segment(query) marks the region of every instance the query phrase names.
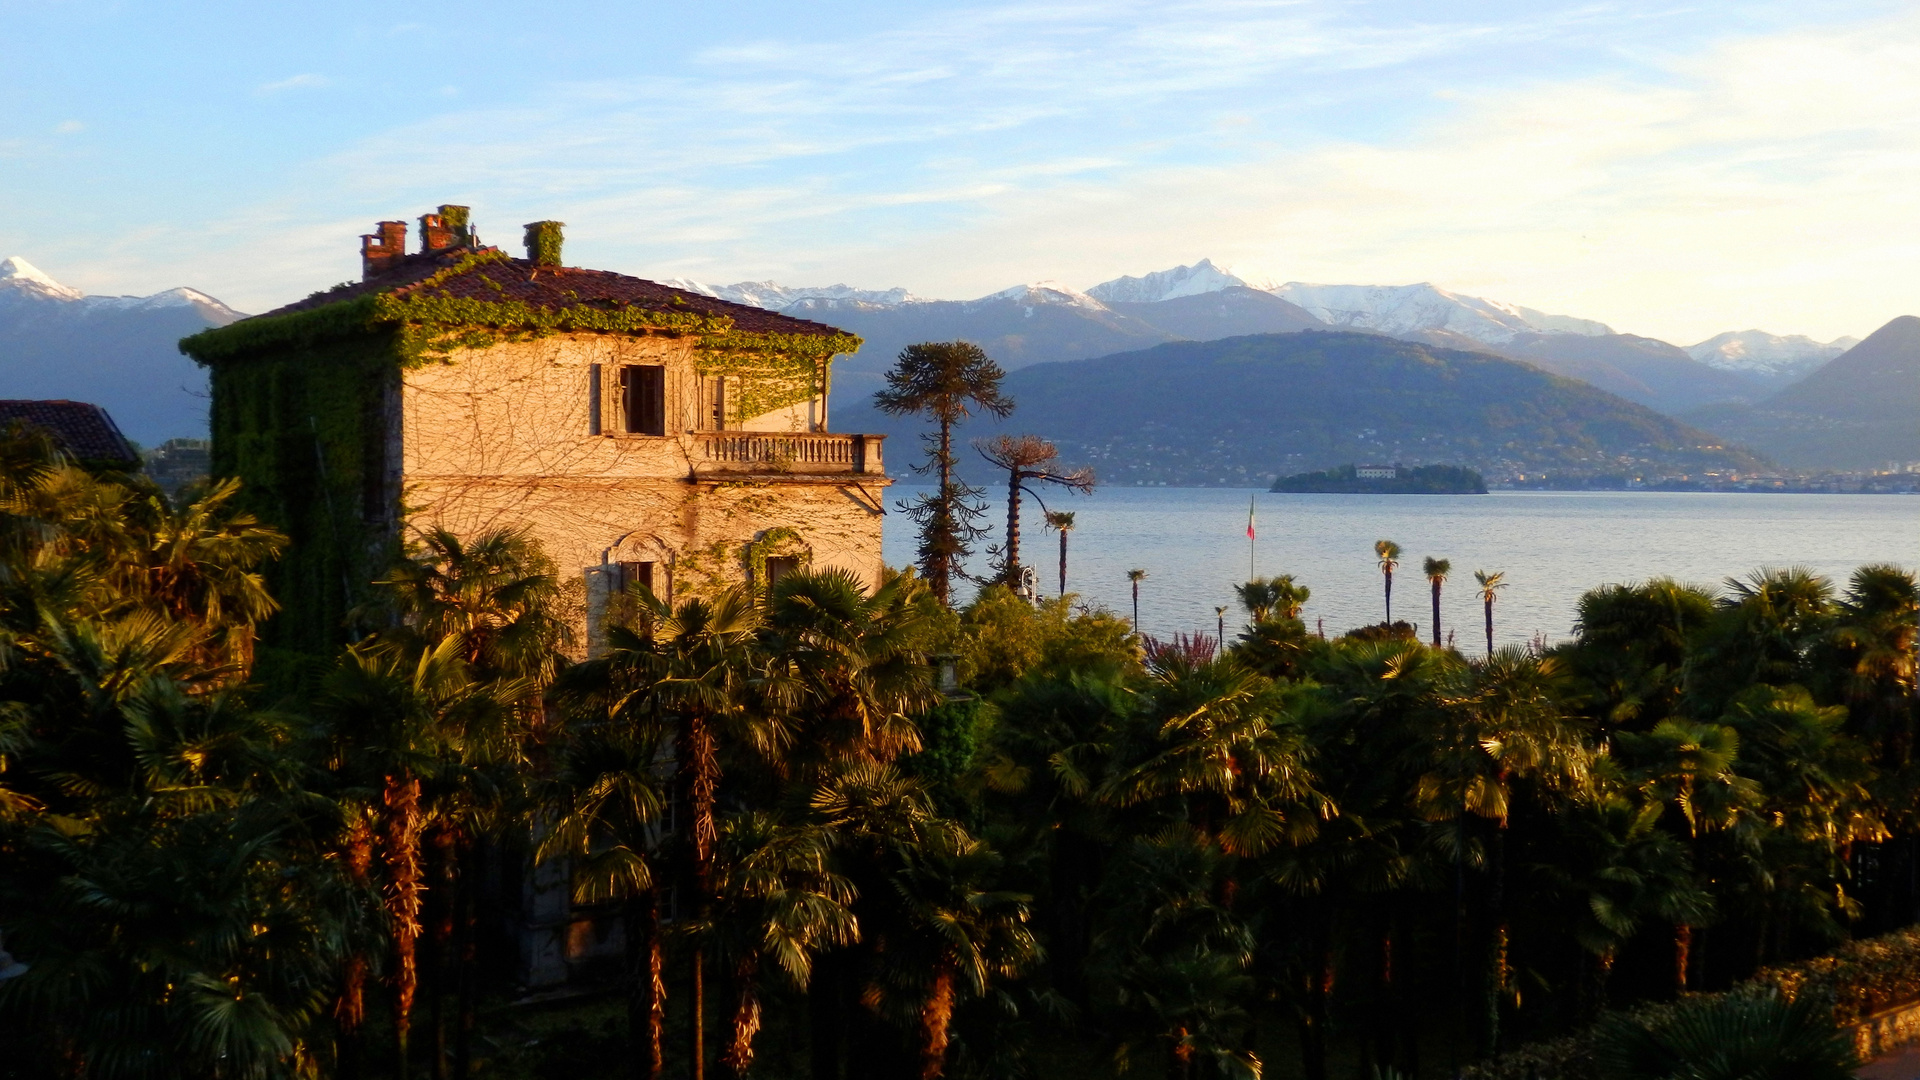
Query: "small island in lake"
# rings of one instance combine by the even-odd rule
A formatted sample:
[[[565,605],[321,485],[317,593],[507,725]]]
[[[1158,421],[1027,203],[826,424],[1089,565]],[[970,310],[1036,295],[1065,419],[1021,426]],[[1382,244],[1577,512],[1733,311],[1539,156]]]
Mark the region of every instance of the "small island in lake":
[[[1323,471],[1297,474],[1276,479],[1270,491],[1286,493],[1379,493],[1402,494],[1487,494],[1487,488],[1481,474],[1469,468],[1445,465],[1436,465],[1408,468],[1395,465],[1355,465],[1350,464]]]

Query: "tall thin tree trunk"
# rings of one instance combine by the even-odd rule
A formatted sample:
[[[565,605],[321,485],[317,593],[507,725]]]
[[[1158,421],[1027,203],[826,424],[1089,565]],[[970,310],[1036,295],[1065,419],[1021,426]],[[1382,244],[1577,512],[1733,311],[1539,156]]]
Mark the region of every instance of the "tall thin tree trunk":
[[[665,1001],[658,887],[653,887],[628,900],[626,907],[628,987],[628,1030],[629,1050],[635,1080],[659,1080],[663,1072]]]
[[[434,1080],[449,1080],[451,1052],[449,1036],[449,993],[457,981],[458,959],[454,942],[455,927],[458,914],[456,902],[458,888],[457,835],[454,829],[443,824],[434,831],[432,842],[438,873],[441,894],[436,905],[432,925],[432,985],[430,990],[429,1011],[433,1040],[431,1075]]]
[[[1383,570],[1386,622],[1389,627],[1392,623],[1391,610],[1391,598],[1393,575],[1391,569]]]
[[[1503,816],[1498,823],[1494,836],[1487,901],[1492,930],[1489,942],[1488,965],[1486,975],[1483,1055],[1490,1057],[1499,1052],[1501,1027],[1500,1003],[1508,978],[1508,948],[1509,928],[1504,908],[1505,854],[1508,821]]]
[[[1693,929],[1690,925],[1679,924],[1674,927],[1675,965],[1674,973],[1676,996],[1684,995],[1688,989],[1688,976],[1693,934]]]
[[[1442,582],[1436,578],[1432,583],[1432,643],[1435,648],[1439,648],[1442,644],[1441,629],[1441,602]]]
[[[1068,534],[1069,530],[1061,528],[1060,533],[1059,584],[1059,594],[1063,597],[1066,588],[1068,557]]]
[[[952,481],[953,457],[951,443],[951,422],[943,417],[939,425],[939,472],[941,505],[936,516],[936,523],[944,519],[949,540],[957,533],[957,518]],[[930,585],[937,600],[943,605],[949,604],[952,569],[952,552],[936,552],[935,565],[930,566]]]
[[[387,776],[383,798],[388,811],[384,858],[388,867],[388,907],[391,922],[395,960],[394,985],[395,1077],[402,1080],[410,1075],[410,1037],[412,1012],[417,989],[417,940],[421,930],[420,917],[423,893],[420,842],[422,819],[419,805],[420,781],[404,774]]]
[[[687,779],[694,902],[697,918],[704,924],[710,910],[712,861],[718,838],[714,820],[714,806],[719,770],[712,734],[704,716],[689,712],[682,725],[681,752],[685,756],[681,766]],[[691,960],[690,1027],[691,1054],[690,1073],[692,1080],[704,1080],[705,1042],[704,947],[696,941]]]
[[[458,959],[456,1008],[457,1012],[453,1080],[469,1080],[471,1073],[473,1036],[476,1018],[475,986],[477,955],[478,904],[473,845],[469,841],[462,856],[467,868],[456,884],[459,897],[459,919],[456,929],[456,947]]]
[[[1018,468],[1010,469],[1006,547],[1006,573],[1008,584],[1017,590],[1019,586],[1020,507],[1021,497],[1021,472]]]
[[[1485,617],[1485,632],[1488,657],[1492,657],[1494,646],[1493,601],[1489,599],[1484,603]]]
[[[848,952],[844,949],[829,949],[815,961],[809,982],[807,997],[810,1033],[810,1080],[841,1080],[841,1057],[844,1029],[842,981]]]
[[[740,1080],[745,1077],[754,1057],[753,1042],[761,1027],[761,1006],[757,991],[758,954],[751,952],[736,965],[734,976],[736,1000],[729,1028],[728,1042],[719,1059],[730,1077]]]
[[[932,986],[921,1014],[921,1045],[920,1080],[936,1080],[943,1075],[949,1038],[948,1032],[954,1001],[954,966],[951,960],[943,959],[936,967]]]

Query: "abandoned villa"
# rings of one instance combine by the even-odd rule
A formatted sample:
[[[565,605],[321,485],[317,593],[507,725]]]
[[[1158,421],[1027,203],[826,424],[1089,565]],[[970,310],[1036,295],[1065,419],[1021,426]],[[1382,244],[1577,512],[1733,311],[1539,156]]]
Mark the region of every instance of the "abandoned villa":
[[[382,222],[362,242],[363,277],[276,310],[189,338],[181,347],[212,371],[213,473],[241,478],[251,508],[294,538],[272,584],[285,609],[263,644],[307,653],[329,651],[394,553],[417,530],[440,526],[464,537],[495,527],[527,527],[580,598],[582,642],[592,647],[609,597],[637,581],[669,600],[744,581],[761,587],[798,565],[848,568],[871,584],[881,571],[882,437],[828,431],[832,357],[858,349],[859,339],[833,328],[615,273],[563,266],[560,222],[527,225],[525,259],[480,244],[462,206],[444,206],[420,219],[420,249],[408,254],[405,222]]]

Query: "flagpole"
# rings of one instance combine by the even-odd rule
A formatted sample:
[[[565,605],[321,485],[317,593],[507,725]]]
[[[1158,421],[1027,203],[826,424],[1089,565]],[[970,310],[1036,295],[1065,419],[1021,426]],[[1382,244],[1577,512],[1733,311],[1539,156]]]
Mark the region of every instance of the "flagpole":
[[[1256,535],[1254,511],[1255,497],[1250,495],[1248,532],[1249,544],[1249,582],[1257,578],[1257,572],[1255,555]]]

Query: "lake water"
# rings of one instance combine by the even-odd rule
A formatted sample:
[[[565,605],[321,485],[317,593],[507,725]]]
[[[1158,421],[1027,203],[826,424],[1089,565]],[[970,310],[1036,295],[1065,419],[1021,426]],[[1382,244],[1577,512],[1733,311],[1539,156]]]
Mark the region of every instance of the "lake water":
[[[1253,568],[1262,576],[1290,573],[1313,590],[1303,615],[1310,629],[1322,618],[1329,635],[1382,618],[1382,581],[1372,550],[1376,539],[1395,539],[1405,551],[1394,581],[1394,613],[1430,634],[1430,595],[1420,568],[1424,556],[1450,558],[1454,570],[1443,595],[1443,629],[1458,628],[1458,644],[1471,653],[1483,649],[1482,610],[1473,589],[1473,570],[1504,571],[1508,584],[1495,605],[1496,641],[1525,642],[1539,632],[1554,640],[1571,635],[1578,597],[1594,585],[1666,576],[1707,586],[1767,566],[1805,565],[1843,585],[1854,567],[1884,561],[1911,568],[1920,562],[1920,496],[1621,492],[1505,492],[1479,496],[1384,496],[1251,493],[1245,490],[1113,487],[1086,497],[1048,496],[1048,506],[1077,513],[1070,539],[1068,587],[1090,604],[1130,612],[1128,568],[1141,568],[1140,611],[1144,631],[1163,636],[1178,631],[1214,631],[1216,605],[1230,605],[1229,633],[1238,608],[1231,587],[1249,576],[1248,499],[1253,494],[1257,523]],[[1057,589],[1058,538],[1042,528],[1040,510],[1027,500],[1021,559],[1038,567],[1045,590]],[[909,522],[891,504],[926,489],[903,484],[891,488],[884,549],[889,565],[912,562],[914,539]],[[1004,523],[1004,503],[994,503],[988,519]]]

